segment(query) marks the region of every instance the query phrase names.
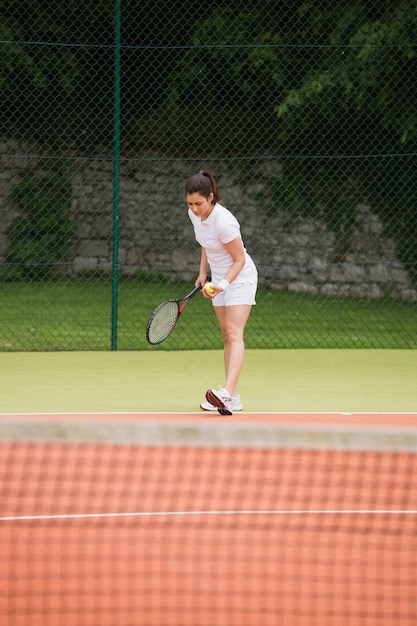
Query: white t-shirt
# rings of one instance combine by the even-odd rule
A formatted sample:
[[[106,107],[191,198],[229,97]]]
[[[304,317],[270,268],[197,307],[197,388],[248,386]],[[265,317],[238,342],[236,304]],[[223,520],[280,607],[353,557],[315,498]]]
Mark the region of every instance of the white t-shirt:
[[[211,269],[213,281],[217,281],[224,277],[233,262],[233,259],[225,247],[226,244],[241,236],[239,223],[232,213],[226,208],[217,202],[207,220],[202,221],[200,217],[194,215],[192,211],[188,210],[189,216],[194,228],[195,236],[197,241],[206,251],[208,262]],[[254,270],[256,271],[253,261],[244,247],[245,255],[245,265],[242,269],[237,280],[247,279],[253,275]]]

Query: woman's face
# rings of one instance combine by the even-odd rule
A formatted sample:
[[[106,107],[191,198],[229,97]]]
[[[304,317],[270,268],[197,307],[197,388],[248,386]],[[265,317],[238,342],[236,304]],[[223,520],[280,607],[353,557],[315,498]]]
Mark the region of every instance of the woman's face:
[[[186,201],[189,209],[198,217],[203,221],[209,216],[214,206],[213,202],[214,196],[212,192],[207,199],[199,193],[195,193],[193,194],[186,194]]]

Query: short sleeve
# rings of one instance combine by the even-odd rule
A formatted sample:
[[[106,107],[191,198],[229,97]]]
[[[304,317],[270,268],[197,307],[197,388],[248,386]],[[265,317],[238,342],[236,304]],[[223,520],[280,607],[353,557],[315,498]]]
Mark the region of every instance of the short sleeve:
[[[219,232],[219,236],[220,240],[223,244],[226,244],[241,236],[239,223],[233,215],[230,213],[227,215],[225,215],[220,226]]]

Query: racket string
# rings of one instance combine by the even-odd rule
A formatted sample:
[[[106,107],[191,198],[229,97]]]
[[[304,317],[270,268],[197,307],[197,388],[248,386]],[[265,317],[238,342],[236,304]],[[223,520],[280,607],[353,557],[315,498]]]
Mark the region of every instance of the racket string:
[[[157,308],[149,323],[147,331],[147,336],[150,343],[155,344],[162,342],[171,332],[180,314],[179,306],[177,301],[166,301]]]

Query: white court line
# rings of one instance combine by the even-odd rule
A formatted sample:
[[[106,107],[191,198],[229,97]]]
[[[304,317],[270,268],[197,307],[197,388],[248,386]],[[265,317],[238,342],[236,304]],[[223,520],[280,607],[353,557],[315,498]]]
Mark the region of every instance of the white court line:
[[[342,515],[346,514],[355,515],[369,514],[374,515],[382,515],[417,514],[417,509],[402,509],[396,510],[384,509],[295,509],[285,509],[281,510],[214,510],[192,511],[153,511],[141,512],[74,514],[50,515],[10,516],[0,517],[0,521],[26,521],[72,519],[107,518],[135,517],[176,516],[200,516],[209,515],[214,516],[237,515],[323,515],[331,514],[334,515]]]
[[[68,411],[64,412],[56,411],[49,411],[45,412],[0,412],[0,418],[14,416],[33,416],[37,417],[46,416],[113,416],[136,416],[147,415],[151,416],[158,415],[188,415],[192,416],[197,415],[201,417],[207,417],[206,412],[200,411],[128,411],[124,412],[116,411],[95,411],[91,412],[75,411]],[[303,415],[311,416],[318,415],[340,415],[347,416],[370,415],[393,415],[404,416],[417,415],[417,411],[342,411],[338,410],[330,411],[263,411],[245,410],[234,414],[237,415],[282,415],[292,415],[296,416]]]

